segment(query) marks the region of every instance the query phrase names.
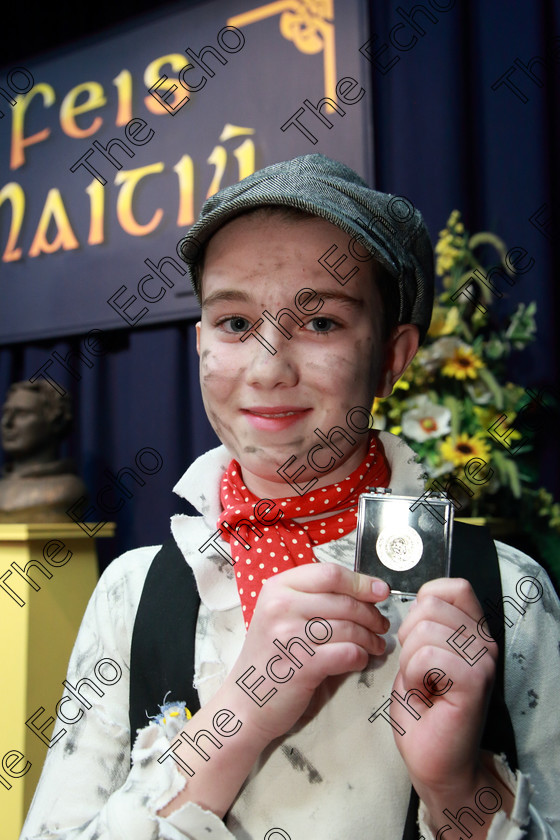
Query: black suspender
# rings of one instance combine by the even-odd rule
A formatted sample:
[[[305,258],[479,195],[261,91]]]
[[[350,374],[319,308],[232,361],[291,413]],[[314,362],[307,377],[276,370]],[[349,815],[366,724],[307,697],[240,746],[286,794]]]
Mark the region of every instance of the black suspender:
[[[195,639],[196,625],[200,601],[193,574],[172,537],[164,543],[151,564],[144,585],[136,616],[131,645],[129,712],[132,745],[138,728],[144,728],[148,723],[147,715],[157,715],[167,692],[171,692],[170,701],[184,700],[188,709],[194,714],[200,707],[197,691],[193,687]]]
[[[157,715],[167,691],[171,692],[170,701],[184,700],[193,715],[200,707],[197,693],[193,686],[195,632],[200,601],[193,573],[174,541],[171,537],[162,547],[153,560],[145,581],[135,621],[131,645],[129,713],[132,745],[138,729],[147,725],[147,716]],[[502,590],[497,556],[493,542],[486,528],[455,522],[450,575],[468,579],[483,607],[489,602],[502,603]],[[498,754],[504,752],[513,771],[518,767],[513,728],[504,699],[504,633],[502,616],[493,612],[487,616],[490,633],[497,641],[499,649],[496,676],[481,744],[483,748]],[[416,821],[418,798],[413,788],[402,840],[418,840]]]

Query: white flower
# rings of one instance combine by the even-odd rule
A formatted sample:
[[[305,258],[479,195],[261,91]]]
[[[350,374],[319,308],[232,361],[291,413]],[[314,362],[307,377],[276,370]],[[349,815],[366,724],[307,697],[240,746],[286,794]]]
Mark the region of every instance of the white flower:
[[[446,474],[453,472],[454,468],[454,464],[449,461],[444,461],[438,466],[433,466],[433,467],[428,464],[424,465],[430,478],[434,479]]]
[[[441,437],[450,433],[451,411],[446,407],[431,402],[426,395],[417,400],[415,407],[403,413],[401,421],[403,434],[414,441],[421,442],[429,439]]]
[[[471,382],[465,383],[466,390],[473,401],[474,402],[479,405],[486,405],[490,403],[493,397],[492,393],[484,381],[478,377]]]
[[[465,347],[465,343],[456,337],[446,336],[436,340],[434,343],[420,350],[419,355],[423,365],[429,373],[433,373],[442,366],[447,360],[453,356],[456,350],[460,347]]]

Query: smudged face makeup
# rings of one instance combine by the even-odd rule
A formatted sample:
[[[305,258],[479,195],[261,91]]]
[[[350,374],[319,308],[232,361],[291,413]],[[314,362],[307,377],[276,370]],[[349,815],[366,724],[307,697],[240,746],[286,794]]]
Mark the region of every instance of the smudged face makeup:
[[[388,378],[385,361],[387,345],[383,345],[381,299],[372,278],[373,262],[367,263],[343,286],[317,261],[334,242],[345,252],[349,235],[325,220],[314,218],[300,220],[258,216],[242,216],[226,224],[211,238],[206,250],[202,283],[202,316],[197,328],[201,387],[205,408],[215,432],[241,466],[245,484],[256,495],[275,498],[294,494],[277,470],[294,454],[294,466],[306,466],[297,482],[318,476],[306,460],[307,451],[318,442],[314,429],[327,433],[336,425],[346,428],[346,413],[357,404],[369,410],[380,383]],[[355,435],[355,446],[338,436],[336,441],[345,452],[330,472],[320,475],[318,487],[342,479],[358,466],[367,449],[367,435]]]

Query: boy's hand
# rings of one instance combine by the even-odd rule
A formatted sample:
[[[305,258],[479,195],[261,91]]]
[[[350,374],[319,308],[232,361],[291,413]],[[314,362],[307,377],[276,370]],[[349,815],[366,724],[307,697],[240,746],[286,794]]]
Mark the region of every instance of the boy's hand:
[[[402,697],[411,689],[419,689],[434,705],[429,707],[411,695],[411,706],[422,717],[417,721],[395,702],[391,706],[395,719],[404,724],[405,735],[394,734],[397,745],[406,764],[412,784],[432,815],[458,802],[462,805],[470,804],[478,787],[489,783],[501,788],[495,777],[488,773],[481,762],[480,739],[484,726],[489,698],[493,683],[498,649],[496,642],[482,641],[475,626],[484,613],[468,580],[442,578],[430,581],[422,586],[398,634],[401,645],[400,666],[393,688]],[[486,646],[487,650],[474,664],[467,663],[446,641],[462,626],[467,628],[457,641],[460,646],[473,634],[476,638],[468,650],[471,657]],[[428,693],[423,678],[430,670],[438,668],[446,674],[434,688],[435,692],[445,689],[450,678],[453,684],[439,696]]]
[[[385,649],[385,640],[380,637],[389,628],[389,622],[374,605],[388,597],[389,588],[386,583],[331,563],[314,563],[287,570],[266,580],[261,591],[241,653],[222,689],[231,700],[231,708],[240,709],[239,716],[267,743],[283,734],[293,726],[307,708],[316,688],[327,676],[362,670],[367,666],[370,655],[381,655]],[[302,663],[300,668],[283,654],[273,663],[274,673],[279,677],[287,676],[292,668],[294,673],[285,683],[272,682],[266,671],[267,661],[282,653],[274,644],[275,638],[286,647],[295,636],[313,651],[313,656],[300,644],[295,644],[290,651]],[[266,679],[256,691],[261,698],[273,687],[278,691],[260,708],[235,682],[253,665],[255,670],[245,680],[251,686],[261,674]],[[332,627],[332,637],[323,644],[312,642],[305,632],[307,621],[320,617]],[[310,629],[319,637],[321,625],[315,624]]]

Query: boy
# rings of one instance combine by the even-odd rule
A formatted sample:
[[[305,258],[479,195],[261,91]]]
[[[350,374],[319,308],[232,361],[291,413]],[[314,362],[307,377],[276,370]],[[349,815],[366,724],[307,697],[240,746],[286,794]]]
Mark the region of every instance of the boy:
[[[74,722],[62,749],[51,749],[22,837],[29,838],[265,838],[393,838],[459,836],[511,840],[527,835],[533,840],[559,838],[560,818],[553,793],[560,757],[547,747],[558,741],[558,670],[543,674],[557,655],[558,604],[545,574],[531,559],[499,543],[501,586],[507,597],[523,578],[533,582],[515,622],[505,622],[505,694],[516,742],[487,749],[489,704],[499,654],[471,584],[459,577],[429,581],[413,602],[391,595],[384,581],[353,573],[357,500],[369,487],[390,486],[394,493],[421,496],[423,477],[410,449],[389,433],[371,433],[359,418],[376,396],[387,396],[413,356],[430,322],[433,285],[431,245],[419,213],[411,208],[401,222],[390,213],[392,198],[369,189],[353,170],[320,155],[309,155],[262,170],[209,199],[182,246],[203,311],[196,333],[202,391],[207,415],[224,445],[198,458],[174,488],[201,512],[201,517],[173,516],[171,528],[182,574],[192,568],[201,605],[186,634],[172,564],[156,566],[163,554],[155,546],[128,552],[107,569],[88,607],[70,663],[68,680],[72,685],[104,656],[119,660],[124,676],[100,697],[88,690],[87,713],[75,702]],[[154,674],[163,712],[138,730],[129,770],[130,712]],[[160,660],[189,673],[183,645],[196,629],[194,661],[196,696],[185,705],[187,687],[160,667]],[[159,621],[179,605],[178,625],[159,639]],[[520,770],[515,778],[501,752],[516,753]]]

